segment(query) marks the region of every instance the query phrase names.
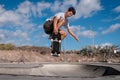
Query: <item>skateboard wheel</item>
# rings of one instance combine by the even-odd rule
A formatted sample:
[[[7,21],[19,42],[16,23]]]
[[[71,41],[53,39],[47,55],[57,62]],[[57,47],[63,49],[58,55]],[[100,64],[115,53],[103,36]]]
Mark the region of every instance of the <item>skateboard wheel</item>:
[[[58,54],[58,57],[60,57],[60,54]]]
[[[53,39],[50,40],[53,42]]]
[[[51,57],[52,56],[55,54],[51,53]]]
[[[59,43],[61,43],[61,40],[59,40]]]

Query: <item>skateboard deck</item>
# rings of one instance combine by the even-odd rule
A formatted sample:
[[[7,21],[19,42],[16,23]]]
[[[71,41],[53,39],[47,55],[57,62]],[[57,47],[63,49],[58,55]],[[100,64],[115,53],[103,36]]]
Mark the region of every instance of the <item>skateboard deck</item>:
[[[52,36],[51,41],[51,45],[52,43],[51,48],[51,54],[54,56],[58,56],[59,53],[60,55],[61,47],[61,37],[59,32],[57,35],[53,34],[50,36]]]

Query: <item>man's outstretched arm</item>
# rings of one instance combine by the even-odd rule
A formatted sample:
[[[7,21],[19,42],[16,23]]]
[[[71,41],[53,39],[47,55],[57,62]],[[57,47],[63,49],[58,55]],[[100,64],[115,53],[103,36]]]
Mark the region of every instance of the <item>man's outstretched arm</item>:
[[[67,29],[69,33],[73,36],[75,40],[79,41],[79,39],[69,27],[68,29]]]

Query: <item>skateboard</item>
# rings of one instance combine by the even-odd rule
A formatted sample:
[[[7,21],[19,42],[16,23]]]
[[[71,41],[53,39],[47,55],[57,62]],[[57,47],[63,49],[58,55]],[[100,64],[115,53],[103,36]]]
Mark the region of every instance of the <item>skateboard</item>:
[[[61,36],[59,32],[56,36],[54,33],[51,35],[51,55],[54,56],[59,57],[60,56],[61,46]]]

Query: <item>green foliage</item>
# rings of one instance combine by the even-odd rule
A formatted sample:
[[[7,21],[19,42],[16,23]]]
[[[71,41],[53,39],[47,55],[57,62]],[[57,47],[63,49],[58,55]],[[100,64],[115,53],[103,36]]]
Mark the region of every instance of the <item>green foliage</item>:
[[[14,50],[16,48],[15,45],[14,45],[10,43],[6,44],[0,44],[0,50]]]
[[[116,55],[114,52],[114,50],[118,50],[120,48],[118,46],[114,45],[110,46],[106,45],[107,46],[93,46],[95,47],[91,46],[87,46],[80,50],[80,55],[85,56],[89,56],[87,57],[98,55],[104,55],[106,57],[107,56],[111,56]]]

